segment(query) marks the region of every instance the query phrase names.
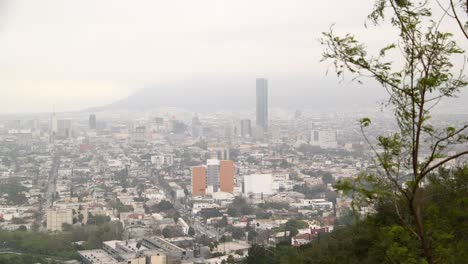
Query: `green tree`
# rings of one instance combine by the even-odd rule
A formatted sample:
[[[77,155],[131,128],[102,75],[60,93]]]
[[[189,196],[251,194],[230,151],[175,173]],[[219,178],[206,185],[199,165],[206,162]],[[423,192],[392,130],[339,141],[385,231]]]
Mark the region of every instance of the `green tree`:
[[[88,219],[87,224],[90,225],[102,225],[102,224],[110,222],[111,218],[109,216],[103,215],[94,215],[90,213],[88,213]]]
[[[169,238],[183,236],[183,232],[181,228],[177,226],[166,226],[162,231],[162,233],[165,238]]]
[[[336,186],[345,192],[354,191],[355,204],[372,205],[385,198],[393,202],[394,211],[400,220],[398,226],[402,228],[420,243],[422,261],[432,264],[436,262],[439,246],[434,239],[436,231],[427,222],[425,215],[423,183],[442,166],[468,153],[466,149],[453,154],[446,151],[451,146],[468,142],[466,131],[468,123],[457,128],[451,126],[441,129],[431,124],[431,110],[442,99],[456,96],[460,89],[468,85],[463,66],[457,68],[452,61],[453,57],[464,52],[453,39],[451,33],[439,31],[439,26],[446,15],[441,18],[435,18],[427,1],[376,0],[375,10],[369,16],[370,21],[377,25],[387,18],[398,31],[397,39],[381,49],[379,53],[373,56],[367,51],[365,45],[357,41],[353,35],[338,36],[332,29],[324,34],[321,40],[326,49],[323,55],[324,60],[332,61],[338,76],[342,77],[347,70],[361,82],[360,77],[369,76],[379,83],[390,95],[388,103],[391,107],[399,128],[397,132],[384,136],[379,136],[375,146],[365,134],[372,121],[367,117],[360,120],[361,129],[365,139],[375,152],[378,173],[361,175],[353,182],[341,182]],[[404,233],[395,225],[386,232],[396,240],[401,240]],[[397,254],[397,263],[405,256]],[[411,262],[414,258],[407,255],[407,261]],[[408,207],[407,215],[401,212]],[[401,253],[401,247],[394,250]],[[400,60],[403,64],[393,63]]]
[[[226,260],[226,263],[229,264],[234,264],[235,262],[235,260],[233,256],[231,255],[229,255]]]
[[[195,229],[193,227],[189,227],[188,234],[190,236],[194,236],[195,234]]]
[[[331,184],[335,183],[335,180],[331,173],[327,172],[325,172],[322,176],[322,180],[324,184]]]
[[[6,194],[7,199],[10,203],[18,205],[23,204],[27,201],[27,199],[24,194],[24,192],[28,190],[28,189],[21,184],[17,179],[13,178],[10,178],[6,183],[0,184],[0,195],[2,195]]]
[[[248,215],[253,214],[255,210],[250,204],[249,205],[245,199],[239,196],[236,196],[233,201],[228,207],[228,209],[227,213],[231,216],[235,217],[244,215]]]

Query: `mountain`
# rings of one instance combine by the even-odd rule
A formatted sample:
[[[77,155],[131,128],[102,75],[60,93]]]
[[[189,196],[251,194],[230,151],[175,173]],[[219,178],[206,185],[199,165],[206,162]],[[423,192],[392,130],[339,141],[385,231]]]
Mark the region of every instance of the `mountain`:
[[[226,78],[224,79],[205,79],[185,80],[163,84],[149,84],[128,97],[105,106],[91,109],[95,111],[125,109],[132,110],[144,110],[165,107],[174,107],[197,111],[251,109],[255,108],[256,98],[255,78]],[[299,78],[297,79],[269,79],[269,106],[274,108],[309,109],[334,109],[353,108],[357,106],[377,106],[377,102],[385,97],[382,89],[354,84],[338,84],[336,80],[328,81],[321,78],[317,80],[310,78]]]

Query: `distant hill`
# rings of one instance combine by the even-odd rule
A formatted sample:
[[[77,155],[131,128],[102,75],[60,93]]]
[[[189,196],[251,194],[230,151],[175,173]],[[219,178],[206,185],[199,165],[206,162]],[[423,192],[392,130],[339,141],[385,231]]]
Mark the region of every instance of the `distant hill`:
[[[96,110],[104,110],[125,109],[142,110],[163,107],[178,107],[193,110],[207,110],[224,108],[235,109],[250,107],[255,107],[255,93],[247,94],[243,92],[235,92],[242,90],[233,87],[227,88],[219,84],[208,84],[203,86],[191,84],[184,83],[176,85],[152,86],[146,87],[129,96],[128,97],[105,106],[96,108]]]
[[[124,109],[135,110],[144,110],[153,108],[170,107],[184,108],[189,110],[200,111],[223,110],[250,109],[255,107],[255,78],[243,79],[210,79],[181,81],[165,84],[155,84],[147,85],[128,97],[108,105],[91,109],[93,111]],[[376,102],[382,97],[383,93],[382,89],[346,84],[339,84],[335,81],[327,83],[322,80],[317,81],[312,79],[277,80],[269,79],[269,103],[271,107],[298,109],[340,109],[366,105],[371,106],[377,106]]]

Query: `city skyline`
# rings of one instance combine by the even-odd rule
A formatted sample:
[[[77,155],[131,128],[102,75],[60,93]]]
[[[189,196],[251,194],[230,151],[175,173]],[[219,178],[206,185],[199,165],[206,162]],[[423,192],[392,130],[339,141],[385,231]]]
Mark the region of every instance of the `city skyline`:
[[[468,80],[466,68],[468,31],[467,1],[460,0],[374,0],[370,1],[252,0],[180,0],[176,1],[80,0],[0,0],[0,263],[99,264],[202,264],[407,263],[465,263],[468,250],[466,198],[468,191]]]

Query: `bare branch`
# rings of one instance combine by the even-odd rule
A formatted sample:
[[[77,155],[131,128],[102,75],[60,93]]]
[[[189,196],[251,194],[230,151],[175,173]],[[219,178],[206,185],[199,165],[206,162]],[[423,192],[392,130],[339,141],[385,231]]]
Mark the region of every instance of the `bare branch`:
[[[455,159],[468,154],[468,151],[464,151],[449,157],[428,168],[425,172],[424,175],[426,175],[435,169],[439,168],[439,167],[448,162]]]
[[[455,19],[456,20],[458,25],[463,33],[468,40],[468,32],[466,32],[461,21],[460,20],[458,16],[454,5],[453,0],[450,0],[450,4],[452,9],[453,15]]]
[[[452,133],[450,133],[446,136],[437,140],[432,148],[432,152],[428,160],[422,168],[421,171],[421,175],[426,175],[425,170],[430,164],[434,159],[438,146],[443,142],[453,137],[462,132],[466,129],[468,128],[468,124],[464,126],[456,131]]]

